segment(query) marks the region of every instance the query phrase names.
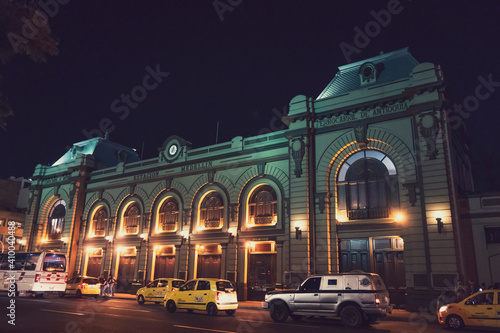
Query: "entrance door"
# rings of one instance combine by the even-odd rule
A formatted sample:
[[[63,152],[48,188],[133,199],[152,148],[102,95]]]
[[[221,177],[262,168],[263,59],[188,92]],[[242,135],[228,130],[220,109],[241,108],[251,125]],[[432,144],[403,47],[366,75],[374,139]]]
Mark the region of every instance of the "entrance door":
[[[267,291],[275,290],[276,286],[276,254],[249,254],[247,285],[248,291],[247,299],[255,301],[263,301]]]
[[[87,276],[96,277],[100,277],[101,273],[101,269],[102,257],[89,257],[87,266],[87,270],[86,274]]]
[[[405,304],[406,281],[405,280],[404,253],[403,251],[381,251],[374,253],[375,261],[375,273],[379,274],[386,285],[390,298],[391,304],[401,305]]]
[[[368,239],[348,239],[340,241],[340,272],[349,272],[355,270],[359,270],[367,272],[371,271],[370,270],[370,262],[369,264],[370,255],[368,247]]]
[[[121,256],[119,262],[118,276],[117,283],[117,291],[122,292],[126,292],[131,290],[131,285],[134,278],[136,256]]]
[[[156,256],[156,260],[154,277],[155,279],[160,278],[173,278],[174,276],[175,262],[175,256]]]
[[[198,255],[197,278],[220,278],[221,270],[221,255]]]

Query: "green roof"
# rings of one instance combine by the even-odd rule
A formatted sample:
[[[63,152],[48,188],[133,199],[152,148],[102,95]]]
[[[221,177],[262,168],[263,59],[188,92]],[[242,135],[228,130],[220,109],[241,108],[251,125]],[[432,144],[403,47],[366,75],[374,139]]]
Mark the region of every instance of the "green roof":
[[[317,98],[317,100],[333,97],[351,92],[363,88],[373,87],[402,79],[408,78],[413,69],[419,62],[408,52],[408,48],[398,50],[388,53],[384,53],[374,57],[339,67],[339,70],[333,79]],[[362,85],[360,80],[359,73],[360,67],[364,64],[371,62],[377,66],[377,78],[374,82]]]

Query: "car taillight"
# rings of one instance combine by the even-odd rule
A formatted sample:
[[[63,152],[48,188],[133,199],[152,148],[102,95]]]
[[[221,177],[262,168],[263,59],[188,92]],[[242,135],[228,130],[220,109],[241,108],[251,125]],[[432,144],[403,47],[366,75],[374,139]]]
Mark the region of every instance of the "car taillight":
[[[64,280],[66,284],[68,280],[68,277],[66,275]]]
[[[85,288],[86,284],[87,283],[82,283],[82,288]]]
[[[35,282],[40,282],[40,276],[41,278],[40,274],[36,274],[35,277],[34,283]]]
[[[380,298],[378,294],[375,294],[375,304],[378,305],[380,304]]]
[[[176,288],[172,287],[171,291],[174,291],[175,289]]]
[[[221,293],[219,292],[217,292],[217,301],[220,301]]]

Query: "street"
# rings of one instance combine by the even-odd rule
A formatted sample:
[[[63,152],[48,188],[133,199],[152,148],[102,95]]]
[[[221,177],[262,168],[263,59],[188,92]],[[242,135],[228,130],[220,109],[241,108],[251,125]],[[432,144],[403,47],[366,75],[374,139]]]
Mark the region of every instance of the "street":
[[[300,321],[294,321],[290,319],[283,323],[276,323],[271,320],[268,312],[255,307],[251,308],[242,304],[234,316],[228,316],[221,310],[216,317],[208,316],[205,312],[197,311],[190,313],[184,310],[179,310],[174,313],[168,313],[162,305],[150,302],[140,305],[133,299],[122,299],[112,298],[108,299],[88,297],[84,298],[65,297],[61,298],[55,295],[49,295],[42,299],[30,298],[15,298],[15,326],[9,324],[9,317],[5,315],[10,299],[3,294],[0,298],[0,305],[2,312],[0,327],[0,332],[49,332],[53,333],[116,332],[178,332],[182,333],[201,332],[273,332],[302,333],[312,330],[316,332],[413,332],[448,332],[445,328],[421,318],[394,317],[381,319],[373,325],[356,329],[343,328],[339,320],[331,319],[304,319]],[[476,332],[471,329],[466,332]]]

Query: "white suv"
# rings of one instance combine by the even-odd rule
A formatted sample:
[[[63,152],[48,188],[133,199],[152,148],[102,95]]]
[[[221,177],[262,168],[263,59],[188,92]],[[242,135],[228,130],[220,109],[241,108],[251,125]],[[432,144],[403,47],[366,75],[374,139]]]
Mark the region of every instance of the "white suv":
[[[378,274],[371,273],[346,273],[327,275],[320,275],[312,276],[305,280],[297,290],[279,291],[274,291],[266,293],[264,307],[270,309],[271,318],[277,322],[284,322],[289,316],[297,320],[305,316],[340,316],[343,325],[349,327],[359,327],[365,322],[374,322],[380,317],[384,316],[392,310],[389,299],[389,295],[384,283]]]

